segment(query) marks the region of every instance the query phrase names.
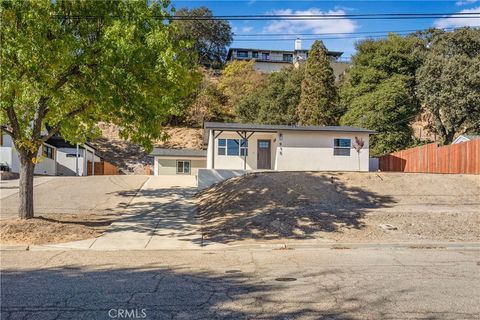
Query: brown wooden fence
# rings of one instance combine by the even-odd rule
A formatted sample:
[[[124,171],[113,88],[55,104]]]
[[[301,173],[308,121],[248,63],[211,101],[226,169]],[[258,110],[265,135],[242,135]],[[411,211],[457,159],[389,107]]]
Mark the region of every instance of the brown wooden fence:
[[[480,140],[474,140],[440,147],[435,143],[429,144],[422,146],[408,149],[386,155],[379,158],[379,170],[384,171],[411,172],[426,173],[441,173],[464,174],[480,174]]]
[[[102,162],[96,162],[95,161],[94,166],[95,172],[94,170],[94,175],[118,175],[119,171],[117,167],[110,163],[105,161],[100,161]],[[92,162],[88,160],[87,165],[87,175],[92,175]]]

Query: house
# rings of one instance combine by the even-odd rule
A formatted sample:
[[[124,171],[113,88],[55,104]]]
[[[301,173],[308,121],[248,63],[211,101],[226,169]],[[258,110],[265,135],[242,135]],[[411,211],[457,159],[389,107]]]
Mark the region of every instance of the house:
[[[96,168],[92,171],[92,163],[101,163],[102,159],[99,155],[95,153],[96,149],[87,143],[80,145],[73,145],[67,142],[60,135],[56,135],[44,142],[38,153],[38,158],[41,158],[41,161],[35,165],[34,174],[41,175],[49,175],[53,176],[58,175],[77,176],[95,175]],[[20,164],[16,150],[13,141],[9,135],[2,133],[0,141],[0,164],[11,172],[19,174]]]
[[[248,61],[253,59],[255,60],[254,69],[263,73],[269,73],[276,72],[286,66],[291,65],[297,66],[302,63],[305,62],[308,56],[308,50],[301,49],[301,40],[297,39],[295,42],[295,49],[291,51],[287,50],[274,50],[266,49],[244,48],[230,48],[227,55],[227,61]],[[343,52],[333,51],[328,51],[328,54],[331,60],[331,65],[337,80],[349,68],[349,63],[340,59]]]
[[[456,144],[469,141],[480,139],[480,135],[466,135],[465,134],[458,136],[452,143],[452,144]]]
[[[150,155],[154,157],[154,175],[173,175],[177,174],[184,175],[197,175],[199,168],[206,168],[207,158],[207,154],[206,150],[178,149],[174,149],[154,148],[153,152]]]
[[[12,138],[7,134],[0,132],[0,163],[2,167],[2,170],[6,169],[11,172],[15,173],[19,173],[20,169],[20,162]],[[36,165],[34,170],[34,174],[41,175],[56,175],[56,147],[48,143],[43,143],[38,152],[37,157],[44,159]]]
[[[246,124],[207,122],[204,124],[205,134],[204,139],[208,141],[207,156],[207,169],[248,170],[308,171],[369,171],[369,136],[375,132],[371,130],[361,128],[344,126],[303,126]],[[358,154],[354,147],[356,140],[363,140],[363,147]]]
[[[48,143],[56,148],[56,175],[63,176],[80,176],[95,175],[95,168],[92,173],[92,163],[100,164],[103,160],[94,147],[88,143],[74,145],[68,142],[62,137],[60,135],[56,135],[46,141]]]

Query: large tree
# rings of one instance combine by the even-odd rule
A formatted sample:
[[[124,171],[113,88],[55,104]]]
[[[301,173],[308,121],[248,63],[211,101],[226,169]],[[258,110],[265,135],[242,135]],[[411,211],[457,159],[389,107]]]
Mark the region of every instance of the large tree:
[[[464,28],[449,32],[436,32],[430,37],[426,39],[425,48],[427,52],[424,62],[417,72],[417,88],[418,94],[424,107],[430,114],[433,120],[431,127],[439,136],[443,144],[450,144],[457,134],[480,129],[480,29]]]
[[[300,102],[298,106],[298,118],[301,125],[336,125],[341,115],[341,109],[339,109],[337,89],[335,83],[335,78],[333,70],[330,64],[330,59],[327,54],[327,50],[322,42],[317,40],[313,44],[309,52],[305,67],[305,74],[301,86],[301,93]]]
[[[213,15],[209,8],[203,7],[190,9],[186,8],[179,9],[176,13],[177,20],[173,23],[177,26],[180,38],[194,41],[194,48],[197,54],[198,61],[197,62],[204,66],[217,68],[222,65],[226,57],[227,52],[226,47],[229,46],[233,39],[233,35],[230,24],[227,20],[211,19]],[[181,17],[198,17],[202,19],[182,19]]]
[[[20,203],[19,214],[21,218],[33,218],[33,175],[39,147],[53,135],[59,133],[71,142],[83,142],[93,130],[97,122],[101,120],[119,125],[123,137],[147,147],[151,147],[151,139],[162,138],[162,125],[176,107],[176,102],[190,92],[196,79],[196,72],[186,56],[190,43],[175,40],[176,33],[169,21],[170,8],[167,1],[82,1],[59,0],[55,1],[1,1],[0,6],[0,42],[1,80],[0,121],[3,131],[12,136],[20,161]]]
[[[256,90],[239,102],[236,107],[236,114],[241,122],[251,122],[269,124],[294,124],[298,122],[298,118],[296,112],[300,99],[301,89],[300,85],[304,76],[304,71],[303,67],[297,68],[290,66],[281,69],[279,72],[272,73],[266,78],[264,87]]]
[[[419,110],[419,103],[415,93],[415,73],[421,62],[421,54],[415,54],[416,50],[421,47],[421,41],[415,36],[402,37],[398,35],[390,34],[387,39],[375,40],[365,40],[356,45],[357,51],[352,60],[352,65],[341,86],[341,100],[347,111],[341,120],[341,124],[365,127],[379,132],[371,138],[371,152],[374,156],[383,154],[407,147],[413,142],[411,129],[409,125]]]

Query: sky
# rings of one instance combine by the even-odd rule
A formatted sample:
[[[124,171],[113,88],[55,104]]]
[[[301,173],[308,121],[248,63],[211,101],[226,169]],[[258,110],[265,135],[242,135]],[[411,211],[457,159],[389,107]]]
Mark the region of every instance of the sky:
[[[315,37],[322,40],[330,51],[343,51],[346,58],[355,53],[355,42],[365,38],[365,34],[357,34],[363,32],[407,31],[413,30],[426,29],[433,27],[444,28],[455,28],[467,25],[476,27],[480,27],[480,17],[471,19],[440,18],[434,19],[400,20],[356,20],[344,19],[324,21],[299,20],[301,21],[231,21],[232,29],[235,35],[231,47],[246,48],[293,50],[294,46],[294,39],[299,34],[337,33],[333,35],[301,35],[303,49],[309,49]],[[184,7],[193,8],[203,6],[207,7],[216,15],[303,14],[339,14],[396,13],[441,13],[480,12],[480,0],[432,1],[320,1],[267,1],[263,0],[229,1],[197,1],[173,0],[172,4],[176,9]],[[293,35],[283,36],[271,36],[276,33],[288,33]]]

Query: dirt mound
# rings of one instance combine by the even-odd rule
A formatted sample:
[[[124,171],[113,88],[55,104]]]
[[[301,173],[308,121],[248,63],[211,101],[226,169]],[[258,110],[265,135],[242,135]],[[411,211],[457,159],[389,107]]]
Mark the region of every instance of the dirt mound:
[[[480,240],[480,208],[478,196],[480,192],[480,180],[478,176],[387,173],[330,173],[308,172],[278,172],[274,173],[257,173],[228,180],[201,192],[197,197],[199,208],[199,216],[202,221],[204,237],[212,241],[225,242],[253,239],[321,239],[328,241],[394,241],[455,240],[471,241]]]

